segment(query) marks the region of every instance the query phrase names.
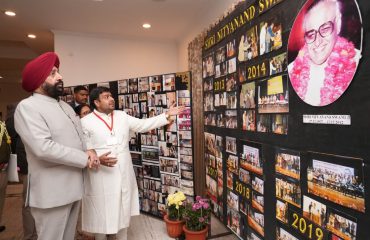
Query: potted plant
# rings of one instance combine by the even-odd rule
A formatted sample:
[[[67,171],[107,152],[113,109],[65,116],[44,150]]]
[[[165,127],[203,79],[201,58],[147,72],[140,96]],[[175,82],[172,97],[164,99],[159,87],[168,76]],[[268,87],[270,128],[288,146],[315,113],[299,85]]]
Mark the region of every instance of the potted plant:
[[[195,202],[191,204],[187,204],[184,211],[183,217],[185,221],[185,225],[183,227],[184,233],[185,231],[185,236],[187,240],[205,240],[207,235],[208,229],[208,225],[210,221],[210,217],[211,211],[208,199],[205,199],[197,195]]]
[[[185,207],[184,201],[186,200],[186,197],[183,192],[180,191],[173,194],[169,194],[167,198],[167,214],[164,215],[164,221],[166,222],[167,232],[169,236],[173,238],[177,238],[181,235],[183,231],[182,228],[184,224],[183,216],[183,212]]]

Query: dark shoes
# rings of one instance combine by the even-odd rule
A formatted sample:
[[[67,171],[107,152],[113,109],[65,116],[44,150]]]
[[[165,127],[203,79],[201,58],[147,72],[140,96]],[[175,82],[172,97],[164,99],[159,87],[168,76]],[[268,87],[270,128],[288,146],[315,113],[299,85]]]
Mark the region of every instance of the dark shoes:
[[[2,232],[7,228],[5,226],[0,226],[0,232]]]

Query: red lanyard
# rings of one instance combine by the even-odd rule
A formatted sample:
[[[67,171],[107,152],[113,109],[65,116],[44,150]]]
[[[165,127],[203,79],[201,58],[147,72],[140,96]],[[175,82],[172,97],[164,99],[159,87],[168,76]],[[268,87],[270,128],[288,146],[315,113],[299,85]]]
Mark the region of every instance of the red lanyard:
[[[93,112],[97,118],[98,117],[101,121],[105,122],[104,123],[110,131],[112,134],[113,126],[113,111],[111,114],[111,126],[108,125],[106,121],[99,116],[99,115],[94,112]]]

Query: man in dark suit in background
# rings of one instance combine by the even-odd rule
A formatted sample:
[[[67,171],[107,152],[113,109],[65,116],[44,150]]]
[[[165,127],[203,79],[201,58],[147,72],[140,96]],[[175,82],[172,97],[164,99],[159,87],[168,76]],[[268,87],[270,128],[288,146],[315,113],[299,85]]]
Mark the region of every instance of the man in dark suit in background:
[[[73,100],[70,104],[73,109],[79,105],[82,104],[87,104],[88,98],[89,93],[87,88],[81,85],[80,86],[76,86],[74,89],[74,102]]]

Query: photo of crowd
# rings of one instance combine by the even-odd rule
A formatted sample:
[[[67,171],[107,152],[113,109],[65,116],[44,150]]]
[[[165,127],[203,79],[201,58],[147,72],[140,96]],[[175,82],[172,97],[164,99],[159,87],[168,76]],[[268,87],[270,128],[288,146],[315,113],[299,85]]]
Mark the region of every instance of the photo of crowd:
[[[264,81],[260,81],[258,85],[258,113],[285,113],[289,112],[288,85],[288,80],[286,76],[282,76],[280,75]]]
[[[171,174],[179,174],[179,164],[177,159],[159,158],[160,167],[160,171],[163,172]]]
[[[354,209],[358,211],[365,212],[365,195],[362,174],[362,169],[356,169],[352,167],[345,166],[313,159],[312,164],[307,170],[308,192],[324,198],[331,201],[346,207]]]
[[[148,161],[154,161],[158,162],[158,157],[159,157],[158,153],[158,149],[154,148],[142,148],[142,159]],[[144,137],[146,138],[147,136],[151,137],[151,135],[143,135],[142,138]]]
[[[245,169],[252,172],[262,175],[263,171],[263,167],[262,160],[260,157],[259,153],[259,149],[246,145],[243,144],[243,152],[241,155],[240,162],[240,166]]]
[[[299,180],[300,178],[300,157],[299,152],[294,152],[282,149],[276,149],[275,160],[275,168],[276,172],[293,178]]]
[[[342,216],[334,211],[331,211],[328,215],[327,228],[328,230],[344,240],[354,240],[356,239],[357,229],[357,225],[356,221],[351,220],[346,217]]]
[[[167,185],[176,187],[180,187],[180,180],[179,176],[170,175],[166,174],[161,174],[161,180],[163,185]]]
[[[291,182],[278,178],[276,178],[276,197],[282,200],[284,200],[300,208],[301,206],[301,189],[299,184]]]

